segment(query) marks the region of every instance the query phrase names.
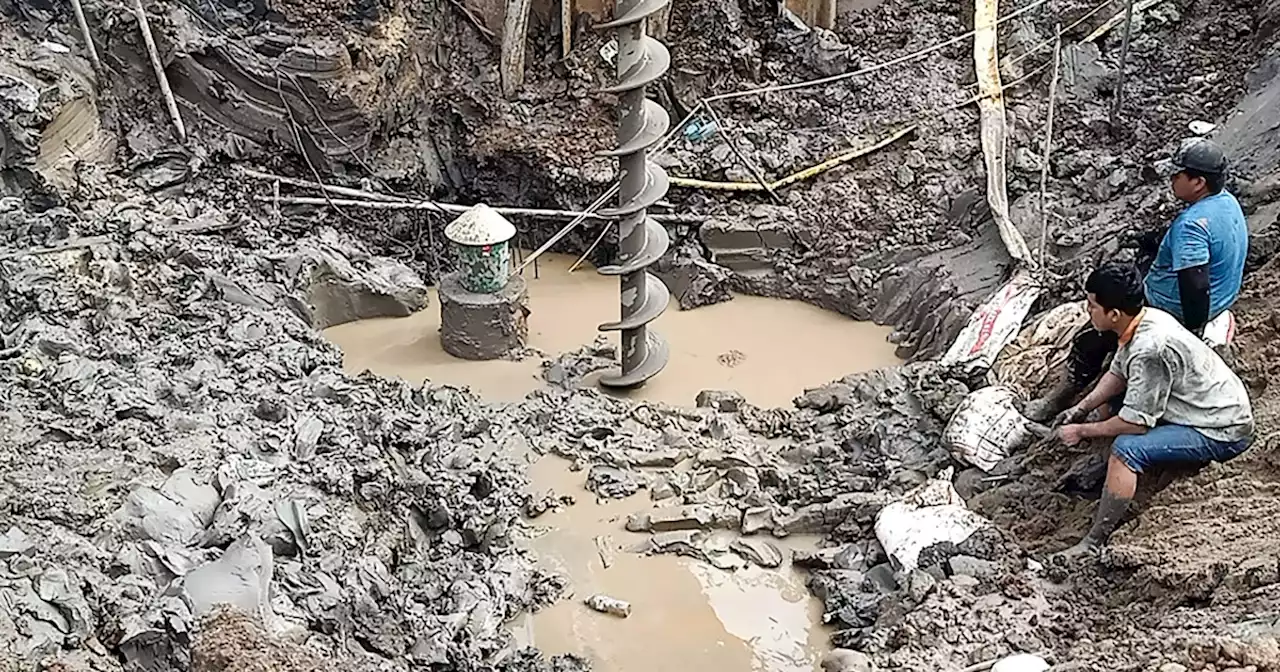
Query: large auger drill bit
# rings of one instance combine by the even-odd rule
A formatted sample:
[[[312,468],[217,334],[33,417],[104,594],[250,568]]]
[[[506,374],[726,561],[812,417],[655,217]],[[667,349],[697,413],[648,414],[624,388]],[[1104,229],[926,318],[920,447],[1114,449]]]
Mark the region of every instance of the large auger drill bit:
[[[599,268],[601,275],[621,276],[621,320],[599,325],[600,331],[621,331],[621,369],[612,371],[600,379],[600,385],[615,388],[630,388],[639,386],[662,370],[669,359],[668,345],[660,335],[646,327],[666,310],[670,295],[664,283],[645,270],[667,251],[671,241],[664,227],[647,216],[646,210],[664,198],[669,186],[668,176],[662,167],[648,160],[646,151],[665,136],[670,126],[669,116],[662,106],[645,98],[645,87],[666,73],[670,65],[670,54],[663,45],[646,34],[646,18],[667,6],[669,0],[619,0],[614,20],[598,27],[618,29],[617,84],[603,92],[620,94],[622,104],[617,137],[619,146],[600,155],[619,157],[621,181],[617,207],[600,211],[602,215],[619,218],[618,264]]]

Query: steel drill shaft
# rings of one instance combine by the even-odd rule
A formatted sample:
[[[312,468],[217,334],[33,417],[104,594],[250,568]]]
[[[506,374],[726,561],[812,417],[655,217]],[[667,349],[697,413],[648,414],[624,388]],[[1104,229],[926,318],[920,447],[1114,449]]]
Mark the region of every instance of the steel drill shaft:
[[[620,276],[621,308],[619,321],[600,325],[600,331],[621,331],[621,367],[601,378],[601,385],[625,389],[640,385],[664,369],[669,356],[667,342],[647,326],[666,309],[670,295],[665,285],[646,270],[667,251],[670,242],[666,229],[646,215],[647,209],[665,197],[669,184],[668,177],[662,168],[648,160],[648,149],[664,137],[670,127],[669,116],[661,106],[648,100],[645,95],[646,86],[660,77],[670,68],[670,57],[665,47],[646,35],[645,18],[666,7],[668,0],[632,0],[619,2],[615,19],[601,27],[618,29],[617,84],[605,91],[621,94],[617,148],[600,154],[618,157],[622,176],[617,207],[601,213],[619,217],[618,265],[599,268],[602,274]]]

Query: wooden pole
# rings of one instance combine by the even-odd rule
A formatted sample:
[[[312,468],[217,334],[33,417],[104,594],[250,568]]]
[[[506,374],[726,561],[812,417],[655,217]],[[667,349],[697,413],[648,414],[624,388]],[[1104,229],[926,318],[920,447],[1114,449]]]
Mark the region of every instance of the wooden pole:
[[[1040,244],[1039,259],[1042,269],[1047,268],[1046,252],[1047,246],[1048,213],[1047,194],[1047,181],[1049,171],[1055,109],[1056,93],[1059,82],[1059,71],[1061,56],[1061,23],[1056,26],[1056,36],[1053,60],[1053,67],[1048,98],[1047,115],[1043,153],[1040,190],[1040,205],[1042,221],[1042,228]]]
[[[1122,104],[1126,74],[1127,59],[1130,43],[1134,10],[1134,0],[1128,0],[1126,5],[1125,26],[1122,42],[1118,78],[1110,115],[1110,124],[1113,129],[1117,128]]]
[[[827,30],[834,30],[837,11],[837,0],[816,0],[818,1],[816,22],[817,26]]]
[[[425,200],[421,201],[390,202],[353,199],[333,199],[318,197],[297,197],[283,196],[278,198],[270,196],[255,196],[254,200],[269,203],[279,203],[285,205],[333,206],[385,210],[422,210],[440,213],[462,213],[473,206],[434,202]],[[538,217],[549,219],[588,219],[604,221],[613,221],[609,218],[589,211],[572,211],[529,208],[495,207],[492,209],[502,215]],[[687,223],[697,223],[706,221],[709,217],[702,215],[677,215],[649,214],[650,218],[660,222]]]
[[[81,0],[71,0],[74,15],[79,29],[85,41],[87,53],[95,73],[101,78],[102,73],[102,65],[90,32],[86,17],[83,8]]]
[[[573,0],[560,0],[560,21],[562,33],[561,48],[562,46],[562,58],[568,58],[572,50],[573,32]]]
[[[531,0],[507,0],[502,39],[499,71],[503,95],[508,98],[514,97],[523,83],[525,64],[527,29]]]
[[[158,52],[145,10],[141,0],[134,0],[134,12],[139,24],[139,28],[142,34],[146,49],[157,78],[159,87],[180,142],[185,142],[187,137],[185,126],[180,115],[179,110],[171,89]]]

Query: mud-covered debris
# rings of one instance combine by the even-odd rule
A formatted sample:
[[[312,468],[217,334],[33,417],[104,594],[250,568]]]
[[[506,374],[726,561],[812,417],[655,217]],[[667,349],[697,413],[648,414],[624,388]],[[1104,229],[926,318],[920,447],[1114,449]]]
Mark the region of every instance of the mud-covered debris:
[[[294,284],[306,297],[305,303],[298,304],[303,318],[317,330],[361,319],[377,317],[402,317],[427,307],[428,293],[422,280],[407,266],[391,260],[367,255],[331,230],[324,230],[316,238],[300,241],[297,254],[286,261],[285,267]]]
[[[702,390],[696,397],[696,406],[703,408],[711,408],[719,412],[730,413],[737,413],[746,402],[741,394],[730,390]]]
[[[875,669],[870,658],[866,654],[854,650],[837,648],[827,653],[823,656],[820,664],[823,672],[871,672]]]
[[[600,594],[596,594],[587,598],[584,602],[589,608],[599,612],[621,617],[626,618],[630,616],[632,609],[632,605],[628,602]]]
[[[10,526],[3,535],[0,535],[0,558],[10,555],[23,553],[30,549],[34,544],[30,538],[18,526]]]
[[[699,506],[654,509],[630,515],[625,528],[633,532],[667,532],[683,530],[706,530],[712,527],[716,519],[714,512],[709,507]]]
[[[610,466],[599,464],[591,467],[589,471],[586,486],[588,490],[602,497],[619,499],[631,496],[647,485],[647,477],[643,474],[628,470]]]
[[[743,537],[734,540],[730,545],[731,550],[757,565],[766,568],[775,568],[780,566],[784,560],[783,553],[778,546],[764,539],[749,537]]]
[[[681,309],[687,310],[732,300],[730,270],[709,262],[703,257],[700,245],[691,238],[683,244],[672,247],[650,270],[665,283]]]
[[[668,553],[693,557],[704,557],[704,552],[698,542],[702,537],[701,532],[694,530],[674,530],[676,531],[659,532],[651,535],[647,546],[643,547],[645,551],[656,553]]]

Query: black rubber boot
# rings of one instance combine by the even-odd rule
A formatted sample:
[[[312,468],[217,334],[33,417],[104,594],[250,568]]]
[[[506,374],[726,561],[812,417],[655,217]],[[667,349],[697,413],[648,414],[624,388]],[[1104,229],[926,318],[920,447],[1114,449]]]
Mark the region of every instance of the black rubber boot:
[[[1129,509],[1132,500],[1118,497],[1105,490],[1096,512],[1092,528],[1081,542],[1055,555],[1054,559],[1061,562],[1068,563],[1098,552],[1107,542],[1123,520]]]

